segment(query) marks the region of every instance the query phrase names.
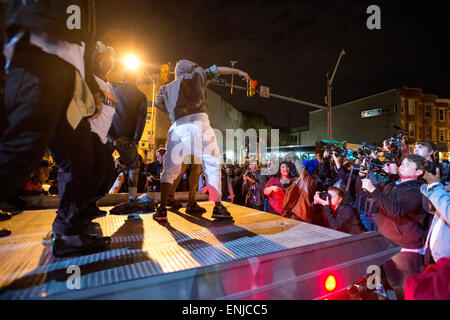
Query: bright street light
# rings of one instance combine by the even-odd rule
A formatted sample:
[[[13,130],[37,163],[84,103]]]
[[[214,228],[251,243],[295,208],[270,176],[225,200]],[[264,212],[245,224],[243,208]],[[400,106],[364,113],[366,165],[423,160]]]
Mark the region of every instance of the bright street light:
[[[140,64],[140,62],[138,58],[134,55],[130,54],[131,55],[127,55],[124,60],[125,65],[128,69],[135,70],[137,69]]]

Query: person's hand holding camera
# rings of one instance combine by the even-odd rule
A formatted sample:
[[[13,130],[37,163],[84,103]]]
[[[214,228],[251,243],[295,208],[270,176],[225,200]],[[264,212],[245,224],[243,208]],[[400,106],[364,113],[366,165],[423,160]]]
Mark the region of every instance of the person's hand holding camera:
[[[314,204],[319,204],[323,206],[328,205],[329,205],[329,199],[325,200],[324,201],[321,197],[320,199],[320,193],[321,192],[317,191],[316,192],[313,199],[314,199]]]
[[[388,140],[384,140],[383,143],[383,149],[388,152],[391,152],[391,149],[389,145],[388,144]]]
[[[332,156],[332,158],[335,164],[337,169],[339,169],[341,166],[341,157],[338,156],[336,152],[333,151],[331,154]]]
[[[384,171],[389,174],[397,174],[397,170],[398,168],[396,164],[395,163],[391,163],[389,164],[385,164],[385,166],[383,168]]]
[[[440,169],[438,168],[436,168],[436,175],[431,174],[433,173],[427,172],[426,172],[423,177],[427,181],[428,185],[433,184],[431,183],[441,182],[440,177]]]

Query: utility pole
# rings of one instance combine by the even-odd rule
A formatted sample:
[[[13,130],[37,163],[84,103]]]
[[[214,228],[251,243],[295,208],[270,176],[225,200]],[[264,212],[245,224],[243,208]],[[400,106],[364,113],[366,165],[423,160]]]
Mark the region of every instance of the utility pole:
[[[230,93],[232,96],[233,92],[234,76],[234,74],[232,74],[231,83],[231,89]],[[239,62],[237,61],[230,61],[232,67],[234,70],[234,65]]]
[[[327,126],[328,128],[327,139],[330,140],[332,139],[332,99],[331,95],[332,91],[332,86],[335,75],[339,64],[342,57],[346,54],[344,49],[342,49],[342,50],[339,57],[333,72],[331,79],[329,77],[329,73],[327,73],[327,104],[328,108],[327,115]]]

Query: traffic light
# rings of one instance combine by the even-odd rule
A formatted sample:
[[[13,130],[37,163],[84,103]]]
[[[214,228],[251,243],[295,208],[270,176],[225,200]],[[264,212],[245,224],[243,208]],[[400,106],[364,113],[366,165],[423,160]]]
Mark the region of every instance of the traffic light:
[[[160,83],[167,83],[169,78],[169,65],[167,64],[163,64],[160,68],[160,72],[159,79]]]
[[[247,97],[250,97],[255,95],[256,91],[257,82],[256,80],[252,80],[247,82]]]

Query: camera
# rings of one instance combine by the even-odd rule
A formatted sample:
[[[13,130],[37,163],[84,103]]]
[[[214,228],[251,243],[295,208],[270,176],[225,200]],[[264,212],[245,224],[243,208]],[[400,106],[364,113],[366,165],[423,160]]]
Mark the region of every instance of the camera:
[[[327,191],[323,191],[319,193],[319,198],[323,200],[329,200],[327,199],[331,198],[331,196]]]
[[[362,147],[357,150],[357,153],[358,155],[363,157],[368,156],[372,153],[372,152],[373,151],[368,148]]]
[[[250,171],[246,173],[245,176],[252,179],[256,179],[255,178],[254,174]]]
[[[259,178],[258,175],[253,174],[253,172],[252,171],[248,171],[245,175],[246,177],[251,179],[254,180],[256,181],[254,182],[259,182]]]
[[[448,160],[444,160],[438,164],[438,167],[440,171],[440,175],[442,183],[445,185],[446,185],[450,184],[450,164]]]
[[[330,143],[326,143],[324,147],[324,151],[328,151],[332,153],[335,153],[337,157],[342,157],[347,156],[348,153],[346,149],[344,148],[342,148],[338,145]]]
[[[398,126],[393,124],[392,126],[396,131],[394,135],[388,139],[386,141],[387,146],[391,149],[392,153],[394,153],[396,157],[400,158],[401,156],[401,152],[400,148],[402,143],[402,139],[407,138],[407,134],[406,131],[402,128]]]
[[[347,156],[347,150],[344,148],[338,147],[340,146],[335,146],[331,151],[338,157],[343,157]]]

